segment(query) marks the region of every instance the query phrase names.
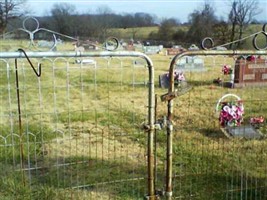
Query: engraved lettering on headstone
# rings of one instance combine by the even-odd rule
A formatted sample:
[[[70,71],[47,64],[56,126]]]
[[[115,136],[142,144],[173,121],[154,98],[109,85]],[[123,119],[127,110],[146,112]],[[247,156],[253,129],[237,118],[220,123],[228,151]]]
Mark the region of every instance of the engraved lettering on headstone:
[[[254,61],[248,61],[241,59],[236,61],[235,68],[235,87],[246,87],[250,85],[253,86],[260,86],[267,85],[267,61],[264,59],[258,58]]]
[[[267,74],[265,73],[263,74],[262,75],[262,80],[263,80],[267,79]]]
[[[264,62],[263,64],[248,64],[248,68],[251,69],[263,68],[267,68],[267,66]]]
[[[185,71],[196,71],[200,72],[202,71],[206,71],[205,67],[204,66],[204,60],[201,58],[196,56],[194,57],[190,56],[187,56],[183,57],[177,61],[176,66],[175,68],[178,69]]]
[[[244,74],[243,79],[244,80],[254,80],[255,78],[255,74]]]
[[[161,45],[157,46],[144,46],[144,52],[147,54],[156,54],[160,52],[163,48],[163,46]]]

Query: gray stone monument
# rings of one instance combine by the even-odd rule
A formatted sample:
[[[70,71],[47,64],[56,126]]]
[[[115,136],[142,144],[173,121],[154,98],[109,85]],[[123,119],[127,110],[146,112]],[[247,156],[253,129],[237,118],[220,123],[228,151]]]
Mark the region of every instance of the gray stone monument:
[[[176,66],[175,68],[181,70],[185,72],[188,71],[192,71],[199,72],[206,71],[206,70],[204,66],[204,61],[200,57],[194,56],[195,57],[190,56],[186,56],[177,61]]]
[[[157,54],[162,51],[163,47],[164,46],[160,45],[158,46],[144,46],[143,49],[145,54],[151,54],[149,55],[153,54]]]

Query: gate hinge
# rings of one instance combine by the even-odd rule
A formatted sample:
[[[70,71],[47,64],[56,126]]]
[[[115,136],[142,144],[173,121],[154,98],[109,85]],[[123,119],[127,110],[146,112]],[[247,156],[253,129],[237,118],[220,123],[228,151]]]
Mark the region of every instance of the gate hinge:
[[[192,89],[192,87],[188,85],[186,87],[182,88],[175,89],[175,91],[166,93],[166,94],[161,95],[161,101],[169,101],[173,99],[178,96],[180,96],[186,93]]]
[[[145,195],[144,200],[159,200],[160,199],[159,195],[154,195],[152,196],[146,196]]]
[[[176,96],[177,98],[177,94],[176,90],[173,92],[169,92],[165,94],[161,95],[161,101],[165,102],[163,101],[169,101],[175,98]]]
[[[162,129],[161,124],[157,123],[156,123],[152,126],[151,126],[147,124],[143,124],[142,127],[144,130],[145,131],[150,131],[152,129],[161,130]]]
[[[148,124],[143,124],[142,127],[145,131],[148,131],[152,129],[160,130],[165,127],[166,127],[167,123],[167,120],[165,115],[163,118],[157,120],[157,122],[155,123],[153,127],[152,127]]]

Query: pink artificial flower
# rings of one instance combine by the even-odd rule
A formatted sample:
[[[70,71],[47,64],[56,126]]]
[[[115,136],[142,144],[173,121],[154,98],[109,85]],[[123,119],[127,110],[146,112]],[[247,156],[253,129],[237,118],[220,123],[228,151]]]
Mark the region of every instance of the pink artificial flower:
[[[242,107],[241,101],[237,101],[239,102],[237,104],[233,104],[231,101],[230,103],[224,102],[222,104],[221,110],[219,118],[220,124],[223,126],[240,126],[242,121],[242,116],[244,112],[243,105]]]
[[[176,70],[174,70],[174,80],[179,81],[185,81],[185,77],[182,71]]]
[[[233,71],[230,65],[225,65],[222,67],[222,71],[224,75],[227,75],[232,74]]]
[[[264,120],[263,116],[259,116],[261,117],[254,117],[250,118],[250,123],[253,124],[258,124],[263,123],[265,119]]]
[[[252,55],[250,56],[249,57],[248,55],[247,60],[253,62],[256,60],[256,56]]]

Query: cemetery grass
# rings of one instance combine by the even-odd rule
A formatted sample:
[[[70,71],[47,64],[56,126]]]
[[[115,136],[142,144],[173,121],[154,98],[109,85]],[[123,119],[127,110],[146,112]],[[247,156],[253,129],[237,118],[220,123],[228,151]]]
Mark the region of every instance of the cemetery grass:
[[[68,60],[74,73],[67,73],[65,59],[58,59],[56,65],[59,69],[55,71],[48,67],[43,70],[42,78],[39,83],[31,72],[23,76],[24,81],[23,86],[28,90],[22,90],[22,102],[26,102],[31,107],[24,107],[23,112],[28,114],[27,122],[23,121],[23,132],[29,132],[37,135],[36,142],[26,150],[27,155],[36,155],[39,161],[40,166],[46,169],[43,175],[37,174],[30,180],[23,180],[21,172],[12,169],[14,162],[19,165],[20,155],[18,150],[9,150],[1,147],[0,152],[1,166],[0,195],[1,199],[84,199],[88,198],[117,199],[142,199],[146,192],[145,183],[146,162],[145,158],[146,150],[146,135],[140,127],[146,120],[147,93],[148,89],[145,85],[133,86],[133,79],[131,62],[125,64],[125,71],[119,67],[111,69],[106,68],[107,62],[99,58],[99,68],[96,72],[92,69],[75,72],[75,67],[81,67],[73,60]],[[228,139],[220,130],[215,110],[215,106],[219,98],[226,93],[233,93],[239,95],[244,101],[246,111],[244,123],[247,123],[250,117],[256,115],[266,115],[266,91],[259,88],[229,89],[213,84],[213,79],[220,77],[225,81],[229,79],[221,74],[221,66],[226,63],[233,64],[233,57],[206,57],[205,60],[206,72],[196,73],[192,72],[186,73],[186,78],[193,89],[174,100],[174,176],[174,195],[188,197],[195,195],[200,198],[211,197],[219,200],[228,193],[236,197],[241,193],[228,191],[230,186],[232,191],[238,191],[242,184],[255,180],[251,185],[250,193],[255,197],[257,190],[255,181],[259,185],[266,180],[266,150],[266,140]],[[164,167],[166,144],[166,136],[165,129],[157,132],[157,146],[158,162],[157,185],[162,189],[164,175],[163,171]],[[168,71],[171,56],[159,55],[150,55],[155,67],[155,77]],[[89,153],[90,157],[91,169],[80,164],[67,167],[61,172],[51,166],[59,158],[68,163],[86,160]],[[104,191],[94,183],[99,181],[104,183],[122,179],[129,176],[129,172],[133,173],[134,177],[142,177],[133,184],[107,184]],[[167,114],[167,103],[158,101],[158,119]],[[120,127],[127,135],[127,137],[103,130],[107,126]],[[0,87],[8,88],[7,82],[14,83],[14,74],[7,80],[5,71],[1,76]],[[148,74],[141,70],[135,72],[134,81],[139,82],[144,81]],[[10,102],[2,94],[1,100],[1,112],[8,113],[6,106]],[[8,121],[2,121],[2,134],[9,134],[10,130]],[[166,93],[167,89],[159,88],[157,78],[155,78],[156,87],[155,92],[159,96]],[[76,181],[82,185],[86,184],[91,185],[86,189],[72,189],[72,184],[77,185]],[[111,149],[117,147],[122,149],[112,156],[111,152],[103,152],[104,149]],[[90,134],[91,147],[84,151],[85,142]],[[42,104],[38,101],[39,85],[42,89]],[[51,61],[43,59],[42,66],[51,66]],[[17,118],[16,103],[13,107],[14,118]],[[11,89],[10,94],[16,100],[16,91]],[[35,115],[36,109],[40,109],[44,115]],[[118,61],[112,59],[112,66],[119,66]],[[14,133],[19,134],[18,128],[15,122]],[[131,152],[139,157],[132,157],[127,152]],[[129,156],[125,162],[120,158]],[[261,129],[262,133],[266,135],[266,129]],[[53,114],[56,106],[58,114]],[[55,142],[62,139],[61,145]],[[93,131],[97,124],[98,131]],[[55,103],[54,94],[58,97]],[[118,105],[122,105],[118,113]],[[99,175],[99,168],[103,173]]]

